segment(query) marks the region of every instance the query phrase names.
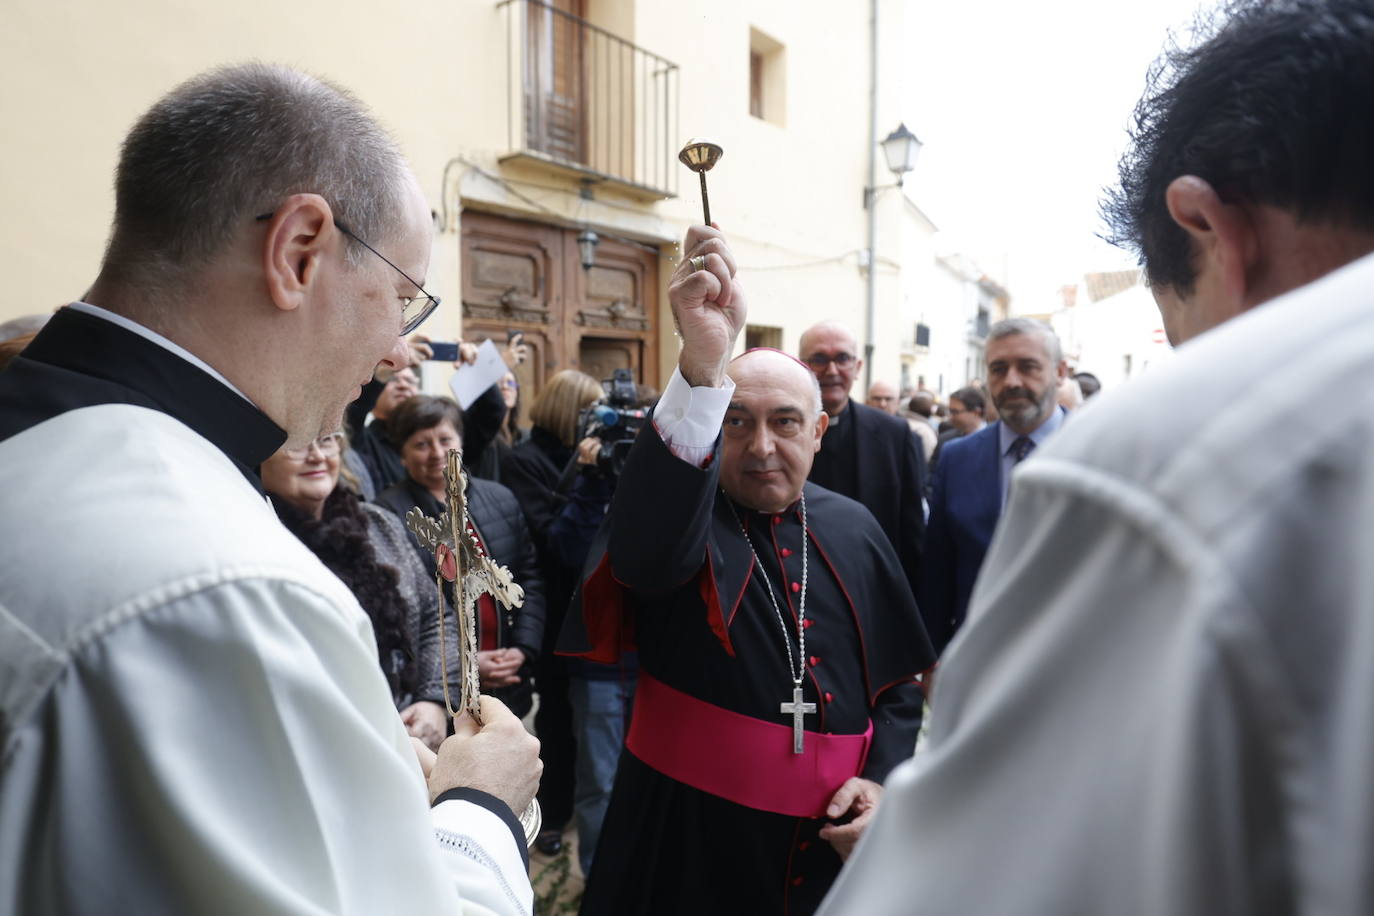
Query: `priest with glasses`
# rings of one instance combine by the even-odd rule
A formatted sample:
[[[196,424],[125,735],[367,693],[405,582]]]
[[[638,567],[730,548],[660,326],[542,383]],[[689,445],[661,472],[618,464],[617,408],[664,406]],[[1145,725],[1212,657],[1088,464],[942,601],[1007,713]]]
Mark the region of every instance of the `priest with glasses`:
[[[670,300],[683,342],[678,368],[627,461],[599,544],[594,548],[560,648],[565,652],[614,663],[624,648],[638,647],[641,669],[633,715],[582,913],[811,913],[879,804],[885,775],[913,752],[924,699],[915,678],[934,658],[899,561],[874,517],[859,503],[806,482],[827,423],[813,374],[795,358],[775,350],[755,350],[729,360],[747,315],[733,256],[718,229],[695,225],[686,236],[684,258],[670,284]]]

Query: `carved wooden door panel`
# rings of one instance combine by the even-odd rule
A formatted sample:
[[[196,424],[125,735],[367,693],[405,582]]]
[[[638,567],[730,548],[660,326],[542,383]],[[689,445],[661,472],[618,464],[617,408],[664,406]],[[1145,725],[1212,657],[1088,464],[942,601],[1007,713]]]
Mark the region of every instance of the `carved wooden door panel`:
[[[605,237],[597,247],[595,265],[585,270],[577,263],[575,275],[566,277],[566,285],[572,298],[569,308],[571,323],[569,334],[576,338],[576,355],[582,371],[599,379],[609,378],[611,368],[632,368],[638,381],[656,383],[658,376],[656,349],[652,347],[657,308],[657,253],[633,243]]]
[[[532,358],[516,370],[526,405],[548,376],[547,367],[559,363],[564,347],[562,323],[555,314],[564,274],[562,230],[542,224],[511,220],[467,210],[462,216],[463,338],[476,343],[488,337],[503,348],[511,331],[523,332]]]
[[[551,375],[565,368],[579,369],[599,380],[608,378],[615,367],[632,368],[638,381],[656,385],[659,377],[658,342],[658,251],[648,246],[603,236],[591,269],[582,268],[574,230],[467,210],[462,214],[463,338],[477,343],[488,337],[503,348],[509,331],[522,331],[533,357],[515,371],[526,407]]]

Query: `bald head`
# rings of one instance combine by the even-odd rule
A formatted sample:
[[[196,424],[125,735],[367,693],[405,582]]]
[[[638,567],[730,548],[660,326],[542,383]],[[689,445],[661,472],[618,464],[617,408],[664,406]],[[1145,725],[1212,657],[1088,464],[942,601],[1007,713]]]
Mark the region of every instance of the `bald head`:
[[[799,498],[829,419],[822,409],[817,379],[796,359],[777,351],[755,349],[730,362],[728,372],[736,387],[723,423],[720,463],[721,486],[734,501],[758,511],[774,513],[783,511]]]
[[[735,358],[729,365],[728,374],[738,387],[761,383],[797,386],[796,394],[801,403],[812,403],[816,414],[822,412],[820,389],[817,379],[803,363],[787,354],[777,350],[762,348],[749,351]]]
[[[819,383],[824,410],[831,416],[837,416],[847,408],[850,390],[864,362],[858,357],[858,343],[853,333],[845,326],[836,322],[826,321],[812,326],[803,333],[799,343],[800,357],[810,368]]]
[[[857,338],[849,327],[839,322],[831,321],[823,321],[812,326],[802,333],[799,344],[803,361],[810,353],[812,347],[818,343],[835,343],[844,347],[852,354],[858,350]]]
[[[889,382],[877,381],[870,386],[866,401],[869,406],[890,414],[896,414],[899,407],[899,401],[897,388]]]

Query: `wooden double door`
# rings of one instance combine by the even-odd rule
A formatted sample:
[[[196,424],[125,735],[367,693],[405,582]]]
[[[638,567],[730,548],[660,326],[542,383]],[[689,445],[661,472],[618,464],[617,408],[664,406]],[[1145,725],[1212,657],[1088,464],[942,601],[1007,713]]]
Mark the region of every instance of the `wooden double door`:
[[[511,331],[523,331],[532,358],[516,370],[525,411],[547,379],[562,369],[575,368],[599,380],[608,379],[615,368],[630,368],[638,382],[659,385],[658,322],[658,251],[649,246],[602,236],[592,268],[582,268],[577,242],[578,230],[466,210],[461,217],[463,337],[476,343],[488,337],[502,347]]]

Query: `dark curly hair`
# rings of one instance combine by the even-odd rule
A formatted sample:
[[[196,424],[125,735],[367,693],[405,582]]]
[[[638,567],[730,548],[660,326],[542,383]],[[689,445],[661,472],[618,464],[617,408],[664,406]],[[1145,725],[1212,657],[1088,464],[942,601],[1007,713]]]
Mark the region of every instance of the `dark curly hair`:
[[[1374,230],[1374,4],[1369,0],[1242,0],[1224,5],[1193,27],[1201,43],[1187,50],[1173,38],[1148,73],[1146,92],[1134,111],[1131,147],[1119,163],[1119,186],[1109,192],[1101,210],[1108,226],[1105,241],[1138,252],[1150,284],[1190,295],[1196,275],[1190,238],[1167,212],[1164,193],[1173,179],[1190,174],[1207,181],[1224,201],[1275,206],[1308,223]]]
[[[317,521],[300,512],[283,499],[273,499],[272,503],[283,524],[305,544],[352,592],[372,622],[378,649],[379,661],[395,696],[413,695],[417,687],[416,651],[405,626],[406,608],[399,591],[397,573],[391,566],[379,562],[368,536],[369,520],[361,508],[359,498],[345,487],[336,487],[324,503],[321,520]]]

